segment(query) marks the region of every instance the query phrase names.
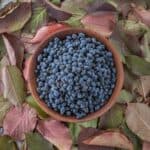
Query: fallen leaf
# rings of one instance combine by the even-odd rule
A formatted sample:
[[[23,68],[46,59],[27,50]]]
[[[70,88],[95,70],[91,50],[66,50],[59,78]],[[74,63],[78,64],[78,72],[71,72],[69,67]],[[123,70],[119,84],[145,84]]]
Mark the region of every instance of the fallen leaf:
[[[59,149],[64,150],[71,150],[72,142],[71,137],[69,131],[69,129],[62,123],[58,121],[54,120],[41,120],[38,122],[37,129],[44,137],[46,139],[53,144]]]
[[[59,21],[62,21],[66,20],[72,16],[73,15],[68,12],[63,10],[52,3],[48,0],[42,0],[42,2],[46,8],[49,15]]]
[[[146,142],[144,141],[142,150],[149,150],[150,146],[150,142]]]
[[[12,32],[13,32],[18,30],[22,28],[29,19],[31,16],[31,4],[27,2],[22,2],[14,11],[9,14],[4,18],[0,19],[0,33],[9,32],[7,33]]]
[[[2,36],[0,36],[0,61],[2,59],[6,52],[6,50],[5,45],[3,41]]]
[[[3,96],[0,96],[0,126],[2,126],[3,122],[3,120],[7,112],[11,106],[10,102],[3,98]]]
[[[50,24],[51,25],[41,27],[37,32],[35,36],[30,42],[30,43],[34,44],[35,43],[42,42],[44,38],[45,40],[46,38],[46,37],[55,32],[62,29],[68,28],[69,26],[65,24],[55,23],[54,23]]]
[[[11,65],[18,65],[16,66],[20,68],[20,69],[22,68],[22,64],[24,57],[24,48],[23,44],[16,36],[9,34],[5,34],[7,33],[3,34],[3,39],[6,47],[7,53],[8,54]]]
[[[150,10],[147,10],[143,8],[141,10],[141,6],[140,8],[134,5],[132,5],[133,11],[136,17],[142,22],[150,27]]]
[[[46,150],[54,150],[54,149],[51,143],[50,143],[46,140],[38,133],[34,132],[36,133],[27,133],[26,136],[26,142],[28,150],[43,150],[41,149]]]
[[[41,26],[46,24],[48,20],[48,15],[45,8],[41,6],[35,6],[37,5],[33,3],[32,6],[32,15],[30,19],[26,25],[24,29],[24,32],[33,33],[35,33]]]
[[[133,150],[133,145],[124,134],[118,131],[103,131],[105,132],[97,133],[97,135],[92,136],[82,142],[85,144],[90,145],[105,146],[111,147],[120,148],[131,150]]]
[[[28,96],[26,99],[26,101],[29,105],[35,109],[38,114],[40,118],[47,118],[48,116],[40,107],[37,103],[35,99],[31,96]]]
[[[73,143],[76,143],[80,132],[82,129],[82,128],[86,128],[91,127],[96,128],[98,123],[98,119],[95,119],[87,122],[79,123],[69,123],[69,129],[71,133],[73,141],[75,142]]]
[[[138,136],[135,135],[128,127],[125,122],[121,125],[121,127],[120,128],[122,132],[126,135],[133,144],[134,148],[134,150],[141,150],[142,148],[142,143],[140,139],[139,140]]]
[[[4,134],[7,135],[8,135],[18,140],[23,140],[25,137],[25,133],[27,133],[34,130],[34,129],[36,125],[37,120],[37,116],[36,111],[32,108],[28,106],[30,105],[25,104],[24,105],[17,107],[12,107],[6,115],[5,118],[3,122]]]
[[[7,66],[2,68],[2,80],[4,87],[4,98],[8,99],[12,104],[17,105],[21,103],[25,100],[25,88],[23,79],[20,71],[17,67],[13,66]]]
[[[128,103],[132,101],[133,101],[133,97],[132,93],[131,93],[128,91],[124,89],[122,89],[118,98],[118,101],[116,102],[121,103]]]
[[[134,73],[137,75],[150,75],[150,62],[145,61],[145,60],[138,56],[132,55],[127,55],[129,56],[125,56],[126,63],[128,68]]]
[[[150,141],[150,119],[149,117],[150,113],[150,109],[146,104],[138,103],[129,103],[127,108],[126,111],[126,122],[129,128],[137,135],[143,140],[148,141]]]
[[[104,36],[109,37],[111,35],[114,28],[115,22],[115,14],[114,12],[100,11],[98,12],[96,12],[88,15],[84,17],[81,21],[85,28],[92,30]]]
[[[27,57],[29,58],[26,58],[24,65],[23,71],[23,75],[25,80],[28,81],[29,75],[29,65],[31,60],[31,56]]]
[[[1,150],[17,150],[17,147],[15,141],[8,136],[4,135],[6,136],[0,136],[0,146]]]
[[[124,116],[123,112],[124,114],[123,110],[124,111],[122,106],[117,104],[111,108],[108,112],[101,117],[100,118],[100,128],[106,129],[111,128],[118,128],[122,123],[124,118],[123,114]]]

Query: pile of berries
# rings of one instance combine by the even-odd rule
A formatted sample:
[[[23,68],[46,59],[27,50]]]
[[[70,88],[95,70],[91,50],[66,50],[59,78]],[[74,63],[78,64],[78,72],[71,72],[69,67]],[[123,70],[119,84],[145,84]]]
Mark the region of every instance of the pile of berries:
[[[48,106],[48,107],[65,116],[73,116],[79,119],[84,117],[98,110],[107,103],[108,100],[112,93],[115,86],[116,78],[116,70],[113,58],[112,53],[106,49],[105,45],[98,41],[94,38],[88,36],[82,33],[68,35],[63,41],[56,37],[52,40],[48,44],[43,50],[41,54],[37,58],[37,64],[35,72],[36,73],[37,91],[39,93],[40,97]]]

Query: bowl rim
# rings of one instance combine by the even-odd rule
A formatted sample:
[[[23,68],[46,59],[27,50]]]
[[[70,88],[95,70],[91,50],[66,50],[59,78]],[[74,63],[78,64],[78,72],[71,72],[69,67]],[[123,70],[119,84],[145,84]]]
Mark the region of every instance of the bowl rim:
[[[35,50],[31,57],[31,60],[29,64],[29,77],[27,83],[28,81],[29,89],[30,91],[35,100],[42,110],[46,112],[49,116],[53,117],[54,119],[66,122],[82,122],[89,121],[101,116],[105,113],[114,105],[121,90],[123,85],[124,77],[123,65],[121,61],[120,57],[117,51],[114,47],[112,43],[106,38],[99,34],[90,30],[79,28],[73,28],[72,27],[65,29],[61,29],[51,34],[42,41]],[[37,59],[36,61],[37,56],[41,53],[43,49],[48,43],[51,40],[55,37],[57,37],[61,38],[61,37],[65,38],[67,35],[75,33],[80,33],[78,32],[82,32],[91,37],[95,38],[102,43],[107,47],[108,51],[111,51],[113,55],[116,69],[117,70],[117,74],[116,76],[117,80],[112,94],[111,96],[105,105],[101,107],[98,111],[91,113],[83,118],[79,119],[78,119],[74,117],[70,117],[64,116],[60,114],[52,109],[48,108],[48,106],[40,99],[38,94],[36,90],[36,83],[35,79],[36,79],[34,71],[36,64]]]

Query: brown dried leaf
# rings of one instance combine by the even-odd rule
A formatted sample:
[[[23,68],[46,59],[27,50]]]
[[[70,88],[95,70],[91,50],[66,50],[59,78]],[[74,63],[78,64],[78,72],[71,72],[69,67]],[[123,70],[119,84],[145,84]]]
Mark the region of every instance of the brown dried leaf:
[[[19,107],[12,107],[6,115],[6,116],[3,123],[4,133],[5,134],[10,136],[18,140],[23,140],[25,137],[25,133],[29,132],[34,130],[37,120],[37,116],[36,111],[32,108],[28,106],[30,105],[25,104]]]
[[[149,118],[150,114],[150,109],[146,104],[138,103],[129,103],[126,111],[126,122],[128,126],[132,131],[133,132],[137,135],[143,140],[148,141],[150,141],[150,116]]]
[[[98,133],[96,135],[92,136],[82,142],[85,144],[91,145],[104,146],[119,148],[131,150],[133,150],[133,145],[124,134],[118,131],[106,131]]]
[[[150,148],[150,142],[148,142],[144,141],[142,150],[149,150]]]
[[[58,121],[54,120],[53,120],[47,119],[49,120],[41,120],[38,122],[37,129],[44,137],[46,139],[56,146],[58,149],[65,150],[71,150],[72,142],[71,137],[69,131],[69,129],[62,123]]]
[[[9,34],[5,33],[4,35],[3,33],[3,39],[6,47],[7,53],[8,54],[11,65],[18,65],[16,66],[20,68],[20,69],[22,68],[22,64],[24,57],[24,48],[23,44],[16,36]]]
[[[86,28],[94,31],[104,36],[109,37],[111,35],[114,28],[115,22],[115,14],[114,12],[100,11],[98,12],[96,12],[88,15],[84,17],[81,21],[82,23],[85,27]]]
[[[14,11],[9,14],[4,18],[0,19],[0,33],[9,32],[7,33],[12,32],[13,32],[18,30],[22,28],[29,19],[31,16],[31,3],[26,2],[22,2],[15,10],[14,8]]]

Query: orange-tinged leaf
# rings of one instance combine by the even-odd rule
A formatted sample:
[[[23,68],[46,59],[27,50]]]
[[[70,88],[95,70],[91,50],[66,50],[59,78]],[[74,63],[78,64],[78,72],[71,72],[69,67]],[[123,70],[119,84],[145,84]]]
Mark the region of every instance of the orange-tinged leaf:
[[[30,105],[25,104],[24,105],[17,107],[12,107],[6,115],[6,116],[3,123],[4,133],[6,135],[8,135],[18,140],[23,140],[25,137],[25,133],[29,132],[34,130],[37,120],[37,116],[36,111],[32,108],[28,106]]]
[[[84,144],[92,145],[103,146],[113,147],[126,149],[131,150],[133,150],[133,145],[124,134],[118,131],[105,131],[100,133],[99,133],[83,141]]]
[[[69,132],[69,129],[62,123],[56,120],[52,120],[48,119],[49,120],[42,120],[38,122],[37,129],[44,137],[46,139],[56,146],[58,149],[65,150],[71,150],[72,143],[71,136]]]

